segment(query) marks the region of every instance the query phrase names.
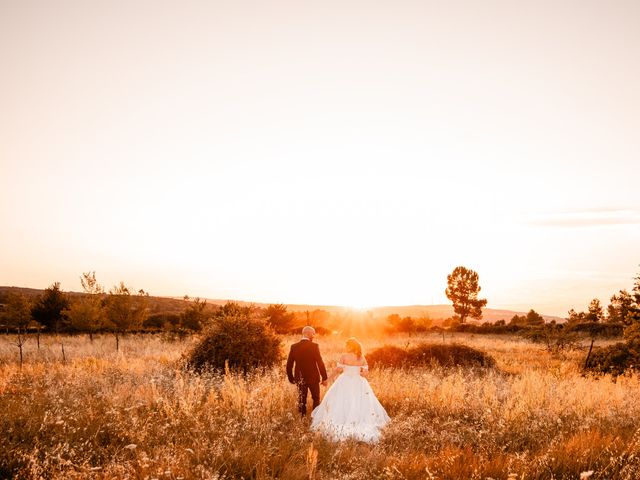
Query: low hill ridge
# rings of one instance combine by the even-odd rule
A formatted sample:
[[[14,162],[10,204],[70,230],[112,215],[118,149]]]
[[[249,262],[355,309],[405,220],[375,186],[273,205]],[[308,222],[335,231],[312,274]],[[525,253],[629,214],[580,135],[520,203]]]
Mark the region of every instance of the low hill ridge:
[[[290,311],[297,312],[312,311],[318,309],[336,313],[349,311],[370,312],[375,317],[385,317],[391,314],[397,314],[403,317],[408,316],[414,317],[427,316],[432,319],[445,319],[454,315],[453,306],[444,304],[434,305],[379,306],[368,308],[357,308],[346,306],[299,304],[285,304]],[[484,308],[482,321],[494,322],[500,320],[508,321],[515,315],[527,315],[525,312],[502,309]],[[150,296],[156,311],[164,310],[175,311],[178,303],[183,301],[184,297],[160,296]],[[230,301],[234,301],[242,305],[252,304],[259,307],[266,307],[270,303],[252,302],[241,300],[203,298],[207,303],[215,305],[222,305]],[[0,286],[0,293],[11,290],[21,292],[28,296],[34,296],[42,293],[43,289],[9,286]],[[565,322],[562,317],[541,314],[546,321]],[[81,292],[67,291],[71,295],[81,295]]]

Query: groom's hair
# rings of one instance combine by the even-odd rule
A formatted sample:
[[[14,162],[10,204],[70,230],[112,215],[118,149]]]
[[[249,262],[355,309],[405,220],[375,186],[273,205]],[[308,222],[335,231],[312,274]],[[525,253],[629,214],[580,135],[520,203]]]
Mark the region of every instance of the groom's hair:
[[[313,327],[309,326],[305,326],[302,330],[302,335],[304,336],[309,333],[314,334],[315,334],[315,330]]]

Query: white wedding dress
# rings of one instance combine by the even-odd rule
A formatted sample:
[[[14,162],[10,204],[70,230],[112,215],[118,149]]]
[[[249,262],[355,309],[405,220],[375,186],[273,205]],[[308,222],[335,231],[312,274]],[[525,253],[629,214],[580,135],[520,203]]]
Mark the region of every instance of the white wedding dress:
[[[345,440],[349,438],[371,443],[377,442],[380,437],[380,429],[386,425],[390,420],[385,410],[376,397],[367,380],[359,374],[362,368],[368,367],[354,366],[337,363],[343,371],[326,393],[320,405],[314,409],[311,415],[311,429],[321,432],[333,440]]]

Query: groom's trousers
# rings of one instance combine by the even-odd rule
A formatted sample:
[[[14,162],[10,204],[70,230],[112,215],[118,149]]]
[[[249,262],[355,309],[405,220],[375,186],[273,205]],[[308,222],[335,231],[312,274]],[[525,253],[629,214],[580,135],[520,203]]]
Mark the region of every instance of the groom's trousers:
[[[311,395],[314,409],[320,404],[320,384],[318,383],[307,384],[302,381],[297,384],[299,396],[298,397],[298,409],[302,416],[306,415],[307,409],[307,397],[308,391]]]

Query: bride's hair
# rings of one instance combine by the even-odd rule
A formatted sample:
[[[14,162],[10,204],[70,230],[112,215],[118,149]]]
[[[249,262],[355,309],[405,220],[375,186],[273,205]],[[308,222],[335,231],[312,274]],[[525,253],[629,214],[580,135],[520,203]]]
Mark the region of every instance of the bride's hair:
[[[355,354],[358,358],[362,358],[362,347],[359,341],[353,337],[350,337],[346,342],[346,349],[347,351]]]

